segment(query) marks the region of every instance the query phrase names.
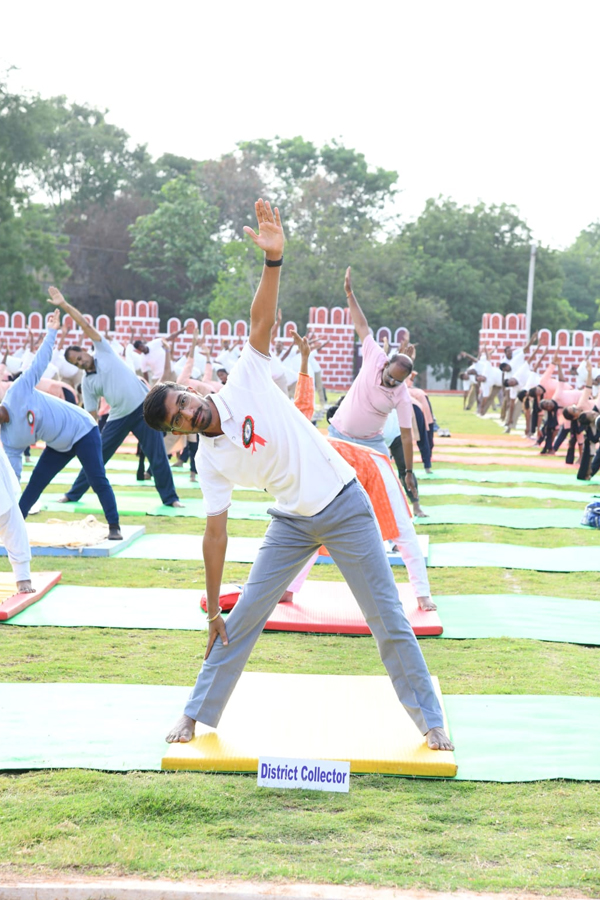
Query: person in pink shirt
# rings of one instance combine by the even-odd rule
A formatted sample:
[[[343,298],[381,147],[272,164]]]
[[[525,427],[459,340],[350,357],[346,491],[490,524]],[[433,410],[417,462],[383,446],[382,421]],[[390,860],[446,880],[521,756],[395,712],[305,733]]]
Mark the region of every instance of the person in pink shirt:
[[[356,378],[329,424],[329,433],[331,437],[366,445],[389,457],[388,449],[382,434],[389,414],[395,410],[397,415],[406,467],[406,486],[418,502],[418,490],[413,471],[412,399],[404,381],[411,374],[413,367],[412,357],[403,353],[397,353],[388,359],[386,353],[374,340],[366,318],[352,290],[350,276],[351,270],[348,266],[345,278],[345,288],[350,311],[357,334],[362,343],[363,364]]]

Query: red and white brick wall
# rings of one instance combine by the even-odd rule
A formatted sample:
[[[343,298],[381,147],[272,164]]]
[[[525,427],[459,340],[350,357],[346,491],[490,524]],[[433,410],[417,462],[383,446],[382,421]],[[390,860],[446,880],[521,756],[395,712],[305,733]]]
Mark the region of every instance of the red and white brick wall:
[[[544,363],[550,363],[553,354],[557,347],[561,349],[560,360],[563,372],[568,381],[574,384],[575,380],[569,373],[571,366],[579,366],[595,343],[596,349],[591,358],[593,365],[600,366],[600,330],[591,332],[560,330],[554,335],[547,329],[540,329],[538,333],[539,344],[549,347]],[[491,359],[497,365],[504,356],[504,347],[510,345],[517,349],[524,347],[527,343],[526,324],[526,314],[510,314],[503,316],[498,313],[487,313],[482,316],[482,326],[479,333],[479,352],[486,346],[492,349]],[[538,351],[537,360],[541,357]]]
[[[174,333],[184,326],[186,331],[175,340],[174,357],[185,354],[189,348],[194,328],[199,327],[201,340],[212,340],[215,356],[221,350],[223,339],[246,342],[248,335],[248,323],[244,320],[214,322],[207,318],[198,323],[193,317],[182,321],[175,317],[168,320],[166,333],[160,333],[159,305],[153,301],[116,300],[113,324],[107,315],[98,316],[94,323],[91,316],[85,316],[102,334],[107,330],[122,343],[128,343],[132,327],[135,339],[149,340]],[[346,391],[352,382],[357,349],[353,325],[348,308],[311,307],[307,327],[314,336],[329,343],[317,356],[323,371],[323,383],[331,390]],[[497,364],[503,356],[505,346],[510,343],[515,349],[527,344],[525,314],[483,314],[479,342],[480,350],[485,345],[492,349],[492,360]],[[549,345],[549,357],[557,346],[562,347],[561,360],[566,377],[571,366],[580,364],[595,340],[598,347],[591,361],[600,366],[600,331],[590,332],[559,330],[554,337],[548,329],[540,329],[539,343]],[[45,316],[36,311],[27,316],[21,312],[8,313],[0,311],[0,339],[6,339],[11,353],[23,345],[30,329],[36,334],[46,329],[50,309]],[[398,346],[401,330],[381,327],[374,336],[379,343],[386,336],[391,346]],[[67,336],[67,344],[91,345],[71,320],[71,328]],[[287,347],[292,342],[291,331],[297,329],[294,321],[284,323],[279,336]]]

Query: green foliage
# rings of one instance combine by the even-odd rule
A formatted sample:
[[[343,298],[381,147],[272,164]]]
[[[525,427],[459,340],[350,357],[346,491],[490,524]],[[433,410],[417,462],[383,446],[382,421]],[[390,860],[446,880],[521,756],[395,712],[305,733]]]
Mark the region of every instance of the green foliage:
[[[52,217],[42,206],[30,203],[24,182],[32,167],[42,159],[44,151],[40,136],[50,119],[48,104],[37,97],[31,98],[12,93],[5,82],[0,81],[0,308],[10,311],[17,309],[29,311],[44,294],[40,282],[46,279],[59,280],[68,274],[62,240],[56,233],[56,225]]]
[[[65,97],[57,97],[47,102],[52,116],[51,121],[40,136],[45,148],[44,156],[36,168],[40,188],[47,194],[55,206],[61,207],[66,204],[80,208],[91,203],[101,203],[115,196],[118,191],[130,186],[145,175],[150,165],[150,159],[144,146],[129,149],[129,136],[124,130],[108,123],[105,117],[106,113],[81,104],[68,104]]]
[[[582,231],[573,244],[560,255],[560,262],[564,277],[563,293],[571,304],[583,317],[578,327],[588,330],[595,327],[600,327],[595,321],[600,300],[600,221],[592,224]]]
[[[218,211],[203,200],[198,188],[182,176],[169,182],[162,187],[157,209],[153,213],[140,217],[130,228],[133,239],[129,266],[142,277],[148,285],[149,299],[159,300],[162,317],[194,315],[201,316],[206,314],[222,263],[222,245],[217,235]]]
[[[482,203],[472,207],[460,207],[451,199],[428,200],[424,211],[414,224],[408,225],[390,249],[407,256],[411,263],[403,278],[405,289],[413,290],[417,297],[427,297],[445,301],[448,313],[444,331],[444,343],[438,359],[425,359],[429,364],[442,363],[457,372],[456,354],[462,349],[472,351],[477,345],[482,313],[496,311],[503,313],[525,311],[531,237],[528,226],[520,219],[514,207],[504,205],[487,207]],[[561,294],[562,280],[557,253],[542,247],[537,250],[533,327],[543,324],[553,329],[576,327],[580,317]]]
[[[250,307],[260,279],[263,262],[263,255],[254,244],[244,241],[232,240],[223,246],[224,265],[218,275],[213,298],[208,308],[208,314],[216,322],[223,318],[233,322],[239,319],[248,319]]]

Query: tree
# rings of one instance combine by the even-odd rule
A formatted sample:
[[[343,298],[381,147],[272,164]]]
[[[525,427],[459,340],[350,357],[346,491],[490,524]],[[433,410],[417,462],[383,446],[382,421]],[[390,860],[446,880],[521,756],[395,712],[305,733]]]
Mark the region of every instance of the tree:
[[[448,313],[444,342],[438,360],[426,360],[431,364],[441,364],[452,369],[454,386],[459,366],[456,354],[462,349],[472,352],[477,345],[482,313],[496,311],[503,313],[525,311],[531,236],[529,228],[520,218],[515,207],[504,205],[487,207],[483,204],[461,207],[449,198],[428,199],[424,211],[416,222],[406,227],[397,240],[410,264],[404,283],[404,292],[412,290],[417,296],[446,301]],[[580,317],[561,294],[562,280],[557,254],[547,248],[539,247],[537,257],[533,320],[533,327],[575,327]]]
[[[11,312],[17,310],[28,312],[40,306],[46,294],[47,284],[67,278],[70,271],[65,260],[67,253],[65,248],[66,240],[55,234],[53,218],[41,205],[28,204],[22,206],[19,212],[0,219],[0,309]]]
[[[0,307],[9,311],[21,309],[27,313],[44,295],[41,283],[45,279],[57,280],[68,274],[62,242],[58,234],[53,220],[40,205],[30,203],[26,183],[28,174],[43,156],[44,148],[40,136],[52,116],[47,103],[36,96],[32,97],[11,93],[5,80],[0,82]]]
[[[106,121],[106,112],[81,104],[68,104],[65,97],[56,97],[47,102],[51,113],[40,136],[45,150],[35,169],[39,187],[57,209],[87,206],[91,203],[102,203],[112,198],[120,191],[148,178],[153,166],[145,146],[130,147],[128,133]]]
[[[594,327],[594,321],[597,315],[597,305],[600,298],[600,221],[590,225],[582,231],[573,244],[559,256],[564,278],[563,291],[570,304],[582,314],[581,328],[590,329]]]
[[[160,302],[162,316],[205,315],[208,308],[223,260],[221,241],[218,236],[218,210],[206,203],[197,187],[183,176],[166,183],[161,190],[158,206],[153,213],[138,218],[130,228],[133,239],[128,266],[143,278],[148,288],[149,298]]]
[[[69,251],[68,262],[72,272],[68,280],[63,286],[75,305],[83,307],[86,312],[95,316],[104,313],[110,316],[114,315],[114,301],[119,298],[144,299],[147,293],[146,280],[127,266],[133,238],[129,228],[139,217],[153,212],[156,206],[153,201],[134,194],[120,194],[101,203],[90,204],[72,213],[64,222],[63,230],[69,239]]]

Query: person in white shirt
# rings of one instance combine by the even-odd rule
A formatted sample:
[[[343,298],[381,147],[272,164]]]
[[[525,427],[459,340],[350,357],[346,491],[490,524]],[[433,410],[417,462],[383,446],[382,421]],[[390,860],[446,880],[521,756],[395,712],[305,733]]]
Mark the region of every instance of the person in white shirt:
[[[18,593],[33,593],[35,589],[32,585],[30,571],[31,551],[24,519],[18,504],[20,492],[19,483],[0,441],[0,537],[6,548],[16,581]]]
[[[398,697],[433,749],[453,749],[444,731],[442,712],[416,638],[397,599],[397,590],[371,503],[351,467],[274,384],[271,376],[269,352],[271,331],[275,318],[284,239],[278,210],[260,200],[256,204],[259,234],[247,226],[243,229],[265,253],[265,267],[252,305],[249,340],[222,391],[204,398],[174,383],[154,386],[143,404],[146,423],[157,430],[201,434],[196,466],[207,509],[207,524],[203,542],[209,631],[204,663],[183,714],[166,738],[171,742],[186,742],[192,739],[196,721],[216,727],[253,647],[284,591],[323,542],[343,573],[364,613]],[[218,604],[227,544],[227,511],[235,484],[263,487],[275,496],[271,522],[241,596],[225,624]]]
[[[162,380],[165,366],[165,351],[160,338],[156,338],[147,343],[141,340],[137,340],[133,342],[133,347],[136,353],[141,356],[140,369],[148,378],[151,384],[156,383]]]
[[[215,358],[215,363],[224,368],[229,373],[240,356],[241,350],[239,342],[237,344],[233,344],[229,339],[223,337],[222,344],[222,348]]]

